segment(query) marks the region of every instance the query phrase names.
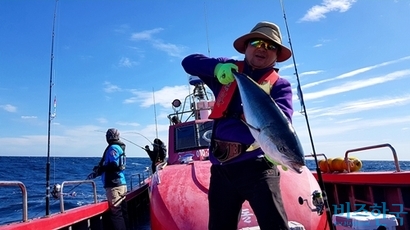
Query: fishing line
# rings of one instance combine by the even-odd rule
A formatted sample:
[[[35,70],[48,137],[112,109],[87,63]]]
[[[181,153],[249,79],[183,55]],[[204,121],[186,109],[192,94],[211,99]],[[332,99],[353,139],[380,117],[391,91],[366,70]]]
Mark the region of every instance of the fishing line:
[[[119,138],[124,140],[132,144],[145,150],[145,148],[144,148],[140,145],[136,144],[136,143],[125,138],[121,136]],[[149,140],[148,138],[147,138],[143,135],[139,133],[135,132],[126,132],[128,133],[132,133],[140,135],[146,139],[147,141],[148,139],[148,142],[152,144]],[[104,131],[99,130],[95,130],[96,132],[100,132],[105,133]]]
[[[51,193],[51,195],[57,199],[59,195],[60,196],[67,195],[71,196],[75,196],[75,192],[71,192],[79,186],[85,183],[86,182],[81,182],[71,188],[68,192],[64,193],[61,193],[61,188],[59,184],[55,184],[54,184],[53,188],[53,190]],[[141,146],[125,138],[121,137],[120,138],[133,144],[143,149],[146,149]],[[54,182],[55,183],[55,174],[56,176],[55,169],[55,156],[54,159]],[[55,204],[58,200],[54,201],[51,205]],[[48,190],[50,190],[51,185],[48,185]],[[88,179],[88,175],[87,177],[83,180],[87,180]],[[103,132],[98,130],[97,130],[99,132]],[[35,214],[38,215],[39,213]],[[48,205],[50,205],[49,203]]]
[[[295,72],[296,78],[298,83],[297,87],[297,91],[301,104],[302,110],[302,114],[304,115],[306,122],[309,135],[314,158],[315,160],[317,176],[318,176],[318,181],[320,188],[322,191],[326,209],[327,215],[327,221],[329,226],[331,230],[333,229],[332,218],[332,214],[329,205],[326,193],[321,171],[318,164],[317,157],[313,140],[313,137],[311,131],[307,112],[303,97],[303,95],[300,83],[299,75],[298,75],[296,63],[289,30],[286,17],[283,1],[281,0],[280,1],[283,13],[284,19],[285,24],[288,37],[288,41],[292,52],[292,56]]]
[[[76,196],[76,192],[70,192],[72,191],[79,186],[85,182],[82,182],[78,184],[72,188],[67,192],[65,193],[61,193],[61,191],[58,195],[58,196],[69,195],[67,196],[72,196],[72,197]],[[51,206],[55,204],[55,203],[59,201],[59,196],[57,199],[54,195],[52,196],[56,198],[51,204],[48,205],[52,205]],[[34,216],[34,218],[39,216],[40,212],[43,212],[41,211],[37,212]],[[53,190],[55,186],[59,186],[61,190],[61,188],[59,184],[54,184],[53,188]],[[87,179],[86,177],[85,181]],[[53,193],[52,191],[51,193]]]
[[[83,182],[79,183],[71,188],[68,192],[63,194],[62,192],[60,195],[64,195],[66,194],[71,195],[71,192],[76,188],[82,184],[86,182]],[[122,139],[141,148],[141,149],[145,150],[146,149],[141,146],[123,137],[120,137],[120,139]],[[88,179],[88,175],[87,177],[83,180],[87,180]],[[101,132],[100,130],[99,132]]]
[[[86,182],[81,182],[83,183],[80,183],[72,187],[67,193],[61,194],[62,195],[66,194],[70,195],[71,192],[76,188],[82,184]],[[141,149],[145,149],[144,150],[146,149],[141,146],[123,137],[120,137],[120,139],[122,139],[141,148]],[[88,179],[88,175],[87,177],[83,180],[87,180]],[[100,130],[99,132],[101,132]]]

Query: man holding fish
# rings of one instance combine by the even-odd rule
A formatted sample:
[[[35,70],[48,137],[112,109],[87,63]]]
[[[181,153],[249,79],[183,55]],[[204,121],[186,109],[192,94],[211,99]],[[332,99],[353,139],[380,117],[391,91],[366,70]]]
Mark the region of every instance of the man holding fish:
[[[211,89],[216,97],[215,105],[209,118],[214,119],[210,150],[211,171],[210,186],[208,195],[209,205],[209,221],[208,228],[212,230],[221,229],[227,230],[236,229],[241,213],[242,204],[246,200],[250,203],[258,222],[260,229],[289,229],[287,216],[283,205],[280,188],[280,177],[277,165],[297,173],[302,173],[302,168],[305,164],[304,155],[297,136],[291,124],[291,120],[293,112],[291,86],[287,79],[280,78],[275,67],[276,62],[284,62],[291,57],[291,51],[283,45],[279,27],[272,22],[260,22],[248,33],[235,40],[233,46],[240,53],[245,55],[244,61],[240,61],[226,58],[212,58],[199,54],[193,54],[184,58],[182,65],[186,72],[192,75],[197,76]]]

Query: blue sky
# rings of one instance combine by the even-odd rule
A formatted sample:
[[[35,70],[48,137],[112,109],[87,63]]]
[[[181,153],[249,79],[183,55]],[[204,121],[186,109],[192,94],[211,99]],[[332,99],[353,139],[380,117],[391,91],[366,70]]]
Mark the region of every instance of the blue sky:
[[[232,47],[233,40],[249,31],[257,22],[265,20],[275,22],[281,27],[284,43],[289,45],[280,1],[211,0],[137,1],[58,0],[55,31],[52,98],[57,97],[56,116],[51,123],[51,156],[101,156],[106,145],[103,131],[115,126],[126,139],[143,146],[157,135],[166,140],[169,122],[166,116],[172,112],[171,101],[177,98],[183,100],[190,91],[187,75],[180,65],[182,57],[194,53],[243,59]],[[393,144],[401,160],[410,160],[410,49],[409,40],[410,2],[402,0],[371,1],[367,0],[323,0],[297,1],[283,0],[297,67],[303,92],[316,153],[324,153],[329,157],[343,156],[346,150],[371,145],[386,143]],[[49,95],[51,35],[55,1],[37,0],[0,0],[0,143],[2,156],[47,156],[48,99]],[[295,92],[293,122],[306,154],[311,154],[312,150],[305,119],[300,113],[300,104]],[[282,77],[287,78],[295,90],[297,85],[293,63],[291,59],[278,65]],[[387,148],[376,151],[365,151],[354,155],[362,159],[393,159]],[[146,152],[126,141],[128,157],[146,157]]]

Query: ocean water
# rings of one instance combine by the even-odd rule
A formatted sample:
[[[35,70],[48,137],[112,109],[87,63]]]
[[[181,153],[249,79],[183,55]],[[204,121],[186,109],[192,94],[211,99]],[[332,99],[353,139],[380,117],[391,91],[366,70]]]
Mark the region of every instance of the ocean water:
[[[28,218],[34,218],[44,216],[46,203],[46,169],[47,157],[0,157],[0,181],[19,181],[25,184],[28,194]],[[100,159],[99,157],[50,157],[50,185],[60,184],[64,181],[84,180],[92,170],[93,166],[97,165]],[[22,195],[21,190],[17,187],[0,187],[0,225],[3,224],[22,220]],[[86,183],[78,185],[64,185],[64,206],[65,210],[94,202],[93,200],[91,185]],[[150,167],[150,162],[149,158],[132,158],[128,157],[126,170],[128,187],[130,190],[131,182],[130,175],[144,172],[146,167]],[[363,161],[363,166],[362,171],[395,171],[395,166],[393,161]],[[98,202],[106,199],[102,184],[100,178],[96,178],[97,192]],[[57,213],[60,209],[60,205],[59,200],[50,197],[50,213]],[[410,161],[399,162],[401,169],[406,171],[410,170]],[[316,166],[313,160],[307,160],[307,167],[312,170],[315,170]],[[132,179],[134,186],[139,182],[136,176]]]
[[[47,157],[8,157],[0,156],[0,181],[21,181],[26,187],[28,195],[28,218],[34,218],[46,215],[46,169]],[[99,163],[100,157],[50,157],[50,186],[57,184],[61,184],[65,181],[72,181],[85,180],[89,173],[92,172],[93,167]],[[20,188],[16,186],[8,187],[0,187],[0,224],[8,223],[22,220],[22,194]],[[94,198],[91,183],[84,183],[82,184],[68,184],[64,185],[64,206],[65,210],[94,202]],[[132,174],[143,173],[147,176],[146,167],[150,167],[150,162],[149,158],[133,158],[127,157],[127,161],[126,176],[129,190],[132,183],[130,177]],[[97,190],[97,200],[101,201],[106,199],[105,193],[100,177],[95,179]],[[50,214],[60,212],[60,201],[50,196]],[[133,186],[138,185],[138,177],[134,176],[132,179]]]

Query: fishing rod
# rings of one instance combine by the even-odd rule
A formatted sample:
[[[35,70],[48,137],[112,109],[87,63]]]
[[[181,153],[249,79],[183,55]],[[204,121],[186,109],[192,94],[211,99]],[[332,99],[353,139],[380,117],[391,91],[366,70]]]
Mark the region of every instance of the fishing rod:
[[[51,193],[52,196],[57,199],[59,196],[63,195],[76,196],[76,192],[72,192],[73,190],[82,184],[84,183],[82,182],[83,183],[79,183],[71,188],[68,192],[64,193],[61,193],[61,187],[59,184],[55,184]],[[123,137],[119,137],[122,139],[126,141],[139,147],[144,150],[145,150],[145,148]],[[91,173],[84,179],[86,180],[90,179],[89,175],[93,173]],[[101,132],[103,131],[98,131]]]
[[[144,148],[140,145],[137,144],[121,136],[119,138],[124,140],[132,144],[145,150],[145,148]],[[138,134],[142,136],[149,141],[146,137],[139,133],[135,132],[130,132],[133,133]],[[105,133],[105,132],[100,130],[96,130],[94,131]]]
[[[78,194],[72,190],[76,189],[79,186],[83,184],[84,182],[79,183],[71,188],[68,192],[62,193],[61,192],[61,185],[59,184],[54,184],[52,187],[51,193],[50,191],[51,185],[50,187],[49,176],[49,171],[50,163],[48,159],[47,180],[47,189],[46,204],[47,208],[46,211],[46,215],[49,215],[50,198],[50,194],[53,198],[58,199],[59,197],[65,195],[74,197]],[[123,137],[119,137],[122,139],[134,145],[139,147],[144,150],[145,150],[145,148]],[[137,133],[145,138],[149,141],[146,137],[139,133]],[[88,180],[89,178],[89,174],[88,176],[83,180]],[[102,132],[104,131],[96,130],[98,132]],[[58,201],[59,200],[55,200],[53,204]],[[51,107],[50,110],[51,112]],[[55,161],[54,164],[55,166]]]
[[[210,49],[209,40],[208,27],[207,12],[206,3],[204,0],[204,8],[205,24],[206,35],[207,45],[208,57],[210,57]]]
[[[158,144],[151,142],[147,137],[140,133],[136,132],[126,132],[129,133],[138,134],[139,135],[146,139],[150,144],[154,146],[155,145],[159,146],[158,145]],[[139,146],[138,144],[137,146]],[[144,149],[145,151],[145,148]]]
[[[129,133],[138,134],[139,135],[146,139],[150,144],[153,144],[147,137],[142,134],[138,132],[126,132]]]
[[[78,184],[72,188],[66,193],[62,194],[59,192],[61,192],[61,188],[59,184],[54,185],[53,190],[52,196],[56,198],[60,195],[67,195],[74,196],[77,194],[74,192],[70,192],[72,191],[83,183],[80,183]],[[145,150],[145,148],[123,137],[119,137],[122,139],[143,149]],[[89,179],[89,176],[87,176],[87,178],[85,180]]]
[[[57,6],[58,0],[56,0],[55,3],[52,28],[51,49],[50,73],[49,91],[48,106],[48,126],[47,147],[47,152],[46,173],[46,216],[49,216],[50,212],[50,158],[50,136],[51,122],[55,115],[51,113],[51,107],[53,80],[53,71],[54,49],[55,27]]]
[[[119,137],[122,139],[136,146],[141,148],[141,149],[145,150],[145,148],[127,139],[123,137]]]
[[[323,180],[321,171],[317,160],[317,156],[310,127],[308,116],[304,100],[302,91],[299,77],[297,69],[295,57],[293,49],[289,30],[287,22],[286,15],[283,2],[284,1],[280,0],[281,5],[283,13],[284,19],[285,24],[288,37],[288,41],[292,52],[292,58],[294,66],[296,78],[297,80],[297,91],[301,104],[302,110],[302,114],[303,114],[305,118],[310,139],[310,141],[316,166],[316,170],[318,177],[318,182],[323,194],[323,200],[326,208],[327,216],[327,221],[330,228],[331,229],[333,229],[332,219],[332,215],[325,190],[324,182]]]

